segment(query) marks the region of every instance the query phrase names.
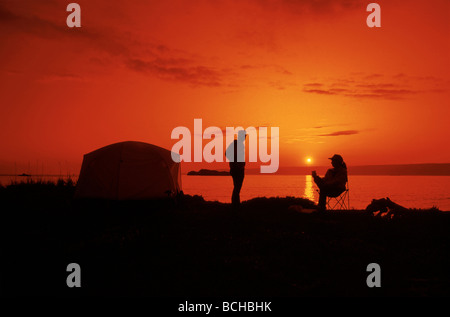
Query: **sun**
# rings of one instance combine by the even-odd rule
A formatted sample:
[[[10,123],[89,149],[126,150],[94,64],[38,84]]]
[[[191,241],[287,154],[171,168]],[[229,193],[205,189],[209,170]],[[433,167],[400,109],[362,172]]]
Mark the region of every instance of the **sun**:
[[[310,157],[306,158],[306,162],[307,164],[311,164],[312,163],[312,159],[313,158]]]

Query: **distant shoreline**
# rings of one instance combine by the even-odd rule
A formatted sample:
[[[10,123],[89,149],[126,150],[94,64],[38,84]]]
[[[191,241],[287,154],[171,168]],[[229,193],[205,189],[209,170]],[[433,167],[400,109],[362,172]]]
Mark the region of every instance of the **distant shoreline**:
[[[348,175],[384,176],[450,176],[450,163],[428,163],[424,164],[408,164],[386,165],[370,165],[348,166]],[[331,167],[323,166],[303,166],[299,167],[280,167],[276,173],[272,174],[261,174],[259,168],[247,168],[245,172],[248,175],[310,175],[313,170],[316,170],[319,174],[323,174]],[[212,173],[198,174],[194,171],[190,171],[187,175],[217,175]],[[224,173],[220,175],[229,175],[227,171],[214,171],[218,173]],[[212,170],[203,170],[207,172]]]
[[[348,170],[348,175],[382,176],[450,176],[450,163],[424,163],[424,164],[368,165],[363,165],[355,166],[349,165]],[[330,166],[303,166],[299,167],[280,167],[276,173],[272,174],[261,174],[259,168],[246,168],[246,175],[310,175],[313,170],[315,170],[320,174],[324,174],[329,167]],[[78,174],[41,174],[23,173],[19,174],[11,173],[2,173],[0,176],[5,177],[59,177],[63,178],[70,177],[78,177]],[[224,170],[218,170],[202,169],[198,171],[189,171],[188,173],[184,173],[181,175],[206,176],[228,176],[230,171]]]
[[[28,174],[24,173],[22,174],[0,174],[0,177],[59,177],[63,178],[68,177],[78,177],[78,174],[63,175],[61,174]]]
[[[193,176],[228,176],[231,174],[227,171],[221,171],[205,169],[201,169],[198,171],[191,171],[186,174],[186,175]]]

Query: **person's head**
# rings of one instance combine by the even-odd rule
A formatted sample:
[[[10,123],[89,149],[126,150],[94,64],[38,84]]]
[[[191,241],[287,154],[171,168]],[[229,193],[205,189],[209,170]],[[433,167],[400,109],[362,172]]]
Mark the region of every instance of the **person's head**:
[[[238,134],[237,140],[241,142],[244,142],[247,135],[246,131],[244,130],[240,130],[239,129]]]
[[[337,154],[335,154],[330,158],[332,166],[336,168],[337,167],[346,167],[346,166],[343,159],[341,155]]]

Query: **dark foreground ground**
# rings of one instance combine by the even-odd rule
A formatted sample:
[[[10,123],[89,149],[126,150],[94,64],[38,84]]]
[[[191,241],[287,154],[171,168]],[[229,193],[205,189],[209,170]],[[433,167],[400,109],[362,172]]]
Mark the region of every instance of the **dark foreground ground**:
[[[450,214],[437,211],[419,211],[394,219],[376,218],[363,211],[334,212],[323,215],[298,213],[287,208],[294,203],[309,207],[313,204],[307,200],[292,198],[253,199],[244,203],[239,213],[233,215],[228,204],[203,201],[201,197],[185,197],[183,203],[72,201],[73,186],[61,183],[59,185],[25,184],[0,188],[1,210],[1,291],[3,296],[36,295],[69,296],[73,295],[178,296],[382,296],[450,296]],[[68,288],[66,283],[68,263],[78,263],[81,267],[81,289]],[[381,288],[369,288],[366,284],[368,263],[378,263],[381,268]]]

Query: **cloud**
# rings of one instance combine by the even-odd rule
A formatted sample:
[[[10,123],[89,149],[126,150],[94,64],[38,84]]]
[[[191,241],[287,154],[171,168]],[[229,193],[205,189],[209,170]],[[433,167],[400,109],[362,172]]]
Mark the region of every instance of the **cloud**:
[[[371,79],[375,79],[383,77],[383,75],[382,74],[374,73],[372,74],[367,75],[363,78],[369,80]]]
[[[309,87],[307,88],[311,87],[312,88],[317,87],[321,87],[324,85],[321,83],[308,83],[303,86],[305,87]]]
[[[152,60],[136,59],[141,62],[131,61],[127,62],[127,67],[137,71],[163,75],[158,77],[162,79],[169,80],[185,81],[195,85],[209,86],[212,87],[218,86],[232,88],[238,88],[245,84],[248,73],[252,78],[256,72],[264,72],[265,76],[269,71],[273,74],[271,78],[276,79],[261,83],[282,91],[288,87],[298,86],[293,81],[286,81],[286,78],[294,74],[280,65],[272,64],[256,64],[230,65],[226,68],[220,68],[204,65],[200,57],[196,56],[188,59],[184,58],[174,58],[166,57]],[[168,68],[174,67],[180,69],[173,69],[173,71],[179,72],[184,76],[166,76]],[[174,54],[178,56],[189,55],[185,52],[167,52],[167,56]],[[154,73],[156,67],[158,71]]]
[[[331,124],[325,125],[315,126],[311,128],[313,129],[320,129],[332,127],[341,126],[347,126],[350,124],[345,123],[342,123],[338,124]]]
[[[265,71],[270,70],[276,73],[278,73],[282,75],[286,75],[288,76],[293,75],[293,73],[285,68],[279,65],[273,64],[245,64],[237,67],[238,69],[245,70],[261,70]]]
[[[59,81],[72,81],[83,82],[87,81],[87,79],[78,75],[69,73],[62,73],[56,74],[57,73],[53,74],[47,75],[42,78],[37,80],[39,82],[45,83]]]
[[[48,13],[37,16],[33,9],[24,6],[0,4],[0,36],[10,34],[15,37],[24,38],[25,43],[29,37],[52,40],[56,43],[61,43],[64,49],[72,49],[73,53],[87,60],[86,64],[96,69],[119,67],[123,66],[136,73],[166,81],[178,82],[194,86],[213,87],[219,87],[233,92],[244,86],[257,85],[282,90],[299,84],[293,82],[293,72],[283,65],[258,63],[254,60],[247,64],[232,64],[219,60],[224,66],[217,66],[217,58],[193,54],[186,50],[172,47],[161,41],[149,38],[141,39],[134,35],[133,31],[126,33],[117,31],[120,28],[102,28],[95,24],[79,29],[69,29],[60,18],[67,16],[65,11],[57,18],[41,8],[44,4],[39,3],[40,12]],[[68,70],[67,69],[48,69],[46,81],[57,80],[79,80],[68,76],[54,75]],[[258,30],[259,40],[263,41],[266,33]],[[331,1],[318,1],[325,6],[331,5]],[[54,5],[44,2],[47,8],[54,10]],[[320,86],[308,86],[312,93]],[[308,5],[315,6],[315,1],[306,1]],[[252,36],[243,36],[244,40],[248,41]],[[81,53],[77,54],[80,47],[84,48]],[[268,1],[277,6],[276,1]],[[261,44],[270,46],[270,42]],[[338,91],[329,91],[330,95]],[[77,70],[69,70],[75,74]],[[288,0],[285,5],[290,5]]]
[[[107,52],[112,55],[123,55],[128,54],[128,42],[114,34],[111,30],[99,30],[92,27],[79,29],[78,28],[70,29],[66,26],[65,21],[57,23],[34,15],[17,14],[7,9],[0,5],[0,29],[5,32],[19,32],[40,38],[57,40],[58,41],[81,41],[98,50]]]
[[[170,47],[163,43],[153,40],[136,40],[132,34],[124,34],[112,29],[100,29],[93,26],[79,29],[68,29],[64,22],[56,22],[28,13],[23,12],[17,7],[12,11],[0,5],[0,35],[4,33],[17,34],[21,37],[25,36],[56,41],[65,45],[70,42],[77,47],[83,47],[83,52],[89,52],[88,62],[92,65],[108,68],[114,66],[123,65],[130,70],[148,76],[155,77],[161,80],[183,83],[194,86],[233,88],[241,87],[245,77],[246,71],[270,71],[281,76],[290,76],[291,72],[279,65],[227,65],[227,68],[221,67],[215,67],[208,64],[208,59],[203,56],[192,54],[185,50]],[[57,70],[48,70],[49,74],[44,74],[41,82],[49,82],[57,80],[81,80]],[[274,80],[269,84],[279,89],[285,88],[281,81]]]
[[[161,79],[176,81],[188,82],[194,85],[211,86],[220,86],[222,83],[222,71],[219,71],[211,67],[200,65],[192,65],[191,61],[179,59],[165,59],[160,58],[151,60],[135,59],[130,59],[125,63],[129,68],[135,71],[147,74],[152,74]]]
[[[47,20],[42,19],[36,16],[26,16],[17,14],[7,9],[0,5],[0,24],[2,25],[2,29],[6,30],[11,29],[27,33],[34,34],[41,37],[53,37],[57,33],[63,32],[63,27],[52,22]]]
[[[335,136],[341,136],[352,135],[359,134],[359,131],[355,130],[345,130],[341,131],[338,131],[330,133],[317,135],[322,137]]]
[[[336,127],[349,126],[352,124],[346,123],[333,123],[329,124],[325,124],[309,127],[305,127],[296,129],[294,134],[287,135],[283,135],[283,141],[290,144],[301,143],[320,144],[325,143],[326,137],[348,136],[353,135],[360,134],[362,130],[341,130],[329,132],[327,131],[334,130],[329,128],[339,129]],[[371,130],[369,129],[365,129],[364,131]]]
[[[366,75],[361,73],[353,73],[350,78],[329,79],[323,82],[315,82],[303,84],[303,91],[307,93],[322,95],[330,95],[366,99],[380,99],[393,100],[404,99],[415,94],[427,92],[442,92],[446,90],[441,86],[436,89],[436,83],[440,80],[434,77],[420,77],[408,76],[404,74],[398,74],[390,77],[379,74],[370,74]],[[423,84],[414,86],[419,80],[426,81],[430,84],[429,87]]]
[[[258,77],[259,78],[271,78],[266,82],[264,79],[264,83],[275,89],[280,90],[284,90],[290,87],[294,87],[299,85],[292,80],[293,73],[282,66],[275,64],[244,64],[233,68],[235,75],[241,79],[245,78],[248,73],[253,78]],[[254,75],[260,71],[261,76],[256,76]],[[272,76],[267,76],[268,72],[270,72]],[[255,83],[254,79],[252,79],[252,82]]]
[[[34,37],[50,39],[60,41],[78,41],[86,48],[103,52],[116,59],[104,63],[105,55],[88,59],[91,63],[101,66],[107,67],[114,63],[123,64],[131,70],[156,77],[163,80],[183,82],[198,86],[221,86],[225,70],[218,70],[195,61],[190,54],[182,50],[172,49],[161,43],[150,42],[144,43],[135,41],[131,38],[111,31],[95,29],[93,27],[78,29],[68,29],[65,23],[57,23],[34,16],[13,13],[0,5],[0,25],[3,29],[27,34]],[[40,81],[47,82],[58,80],[80,80],[80,78],[62,73],[60,74],[48,74]]]
[[[365,7],[361,5],[361,0],[289,0],[267,0],[265,1],[254,1],[260,6],[267,10],[274,11],[286,11],[291,14],[300,15],[306,14],[327,15],[346,10],[365,9]]]
[[[315,89],[304,89],[303,91],[307,92],[308,93],[313,93],[327,95],[332,95],[336,94],[330,91],[331,90]]]

